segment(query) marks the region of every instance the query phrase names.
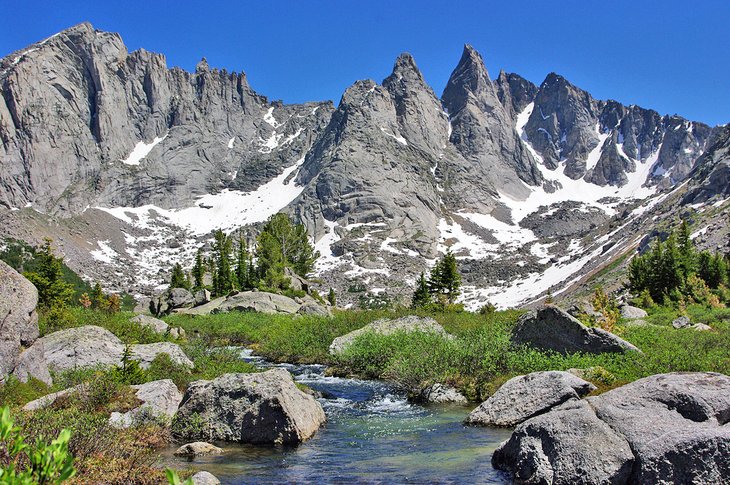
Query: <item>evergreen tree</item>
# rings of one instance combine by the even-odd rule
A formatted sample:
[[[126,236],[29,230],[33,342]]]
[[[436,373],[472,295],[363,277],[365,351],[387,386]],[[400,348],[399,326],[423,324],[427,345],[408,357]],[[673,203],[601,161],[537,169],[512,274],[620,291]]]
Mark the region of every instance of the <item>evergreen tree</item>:
[[[689,226],[686,220],[683,220],[678,234],[677,241],[680,257],[680,269],[683,282],[686,282],[690,275],[694,274],[696,270],[695,252],[694,245],[691,239]]]
[[[302,224],[294,225],[286,214],[279,213],[272,216],[267,222],[258,237],[255,251],[258,264],[257,273],[260,280],[267,286],[273,288],[285,288],[289,281],[284,277],[284,268],[289,267],[297,274],[304,278],[313,268],[314,263],[319,255],[310,242],[307,232]]]
[[[92,290],[90,297],[92,304],[93,308],[101,309],[106,306],[106,299],[104,295],[103,291],[99,283],[100,282],[96,282]]]
[[[661,275],[660,279],[660,283],[663,293],[668,295],[674,290],[681,287],[683,280],[681,268],[681,256],[676,243],[676,237],[672,231],[665,242],[659,267]]]
[[[189,280],[187,276],[184,272],[182,267],[180,263],[176,263],[173,267],[170,283],[170,288],[179,288],[190,289],[191,285]]]
[[[192,269],[193,285],[193,290],[196,291],[202,289],[204,286],[204,279],[206,272],[206,267],[202,251],[202,248],[199,248],[196,254],[195,261]]]
[[[438,301],[443,304],[453,304],[458,296],[460,295],[461,277],[458,271],[456,259],[452,252],[449,249],[446,254],[434,267],[431,272],[429,280],[427,284],[429,291],[433,295],[435,295]]]
[[[249,273],[252,269],[249,265],[249,255],[248,246],[244,238],[242,233],[239,232],[236,262],[236,278],[239,289],[251,289]]]
[[[68,306],[71,302],[74,296],[74,291],[72,285],[66,282],[63,278],[62,264],[63,258],[56,257],[51,244],[53,240],[46,238],[43,245],[36,252],[36,266],[34,271],[30,272],[25,272],[24,276],[34,284],[38,291],[38,305],[42,308],[49,309],[54,307],[61,308]]]
[[[234,287],[234,275],[231,268],[231,263],[232,241],[222,230],[219,229],[214,232],[214,240],[213,248],[215,256],[215,273],[214,292],[216,296],[222,296],[228,294]]]
[[[424,307],[430,303],[431,303],[431,292],[427,281],[423,272],[422,271],[419,278],[416,283],[416,288],[412,298],[412,308],[417,308]]]
[[[335,292],[333,288],[330,288],[329,291],[327,298],[328,301],[332,307],[336,307],[336,296]]]

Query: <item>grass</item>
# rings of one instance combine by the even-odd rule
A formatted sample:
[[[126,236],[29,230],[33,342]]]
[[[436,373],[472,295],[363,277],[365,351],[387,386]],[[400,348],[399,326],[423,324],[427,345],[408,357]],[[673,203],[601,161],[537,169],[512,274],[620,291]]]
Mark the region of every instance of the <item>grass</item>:
[[[52,318],[46,313],[41,314],[39,320],[40,336],[61,330],[89,325],[95,325],[107,329],[119,338],[126,344],[143,344],[159,342],[166,340],[166,336],[156,333],[151,329],[130,321],[135,314],[131,312],[124,311],[115,313],[109,313],[101,310],[91,309],[85,309],[81,307],[72,307],[65,309],[61,318]]]

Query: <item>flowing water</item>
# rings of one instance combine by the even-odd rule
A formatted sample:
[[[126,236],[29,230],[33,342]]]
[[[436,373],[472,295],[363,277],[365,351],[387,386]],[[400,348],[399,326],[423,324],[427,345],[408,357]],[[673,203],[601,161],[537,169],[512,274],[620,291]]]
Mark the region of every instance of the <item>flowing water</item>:
[[[384,382],[324,376],[325,366],[278,364],[291,372],[297,382],[305,384],[323,395],[319,400],[325,411],[328,421],[313,438],[297,447],[267,447],[247,445],[219,444],[227,451],[221,456],[197,457],[190,463],[172,456],[172,449],[166,453],[166,461],[170,466],[183,467],[191,465],[196,469],[210,471],[225,484],[256,483],[509,483],[507,476],[491,468],[490,461],[495,447],[509,436],[509,430],[467,427],[461,423],[473,406],[435,405],[422,406],[408,403],[404,394]],[[274,366],[244,350],[243,357],[262,367]]]

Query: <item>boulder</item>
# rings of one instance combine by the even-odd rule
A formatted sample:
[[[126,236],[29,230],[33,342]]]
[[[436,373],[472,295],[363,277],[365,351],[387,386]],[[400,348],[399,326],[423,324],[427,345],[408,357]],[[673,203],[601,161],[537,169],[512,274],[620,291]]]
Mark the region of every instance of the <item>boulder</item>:
[[[706,324],[702,323],[698,323],[696,324],[691,326],[690,328],[696,331],[711,331],[712,327]]]
[[[159,316],[167,315],[176,309],[193,307],[195,300],[192,294],[187,290],[183,288],[173,288],[166,291],[160,295],[150,300],[150,305],[149,309],[152,315]]]
[[[467,404],[467,399],[455,388],[438,383],[436,383],[422,390],[419,395],[419,399],[423,402],[430,403],[450,403]]]
[[[272,293],[257,291],[249,291],[245,292],[239,292],[229,296],[217,298],[203,305],[194,308],[178,309],[174,313],[197,315],[203,315],[229,312],[233,311],[246,312],[256,312],[270,314],[284,313],[289,314],[294,314],[299,310],[300,306],[295,300],[282,295]]]
[[[631,478],[631,483],[730,483],[730,424],[730,377],[714,373],[671,373],[651,376],[587,399],[595,411],[596,416],[626,438],[631,447],[637,460]]]
[[[308,281],[297,274],[291,269],[287,266],[284,270],[284,276],[288,279],[289,283],[289,288],[293,290],[299,291],[303,291],[309,294],[310,283]]]
[[[194,306],[199,306],[207,303],[211,301],[211,292],[206,289],[201,289],[194,293]]]
[[[681,316],[674,320],[673,320],[672,325],[675,329],[679,329],[691,327],[691,323],[689,317],[685,316]]]
[[[531,311],[523,315],[519,320],[513,331],[512,342],[517,345],[524,344],[542,350],[551,350],[564,354],[578,352],[591,353],[640,351],[635,346],[615,335],[600,328],[588,328],[571,315],[554,306],[546,306],[538,310]]]
[[[186,333],[184,329],[181,327],[174,327],[169,329],[168,335],[172,338],[178,340],[183,339],[186,337]]]
[[[212,474],[206,471],[201,471],[196,473],[191,477],[193,485],[220,485],[221,482]]]
[[[85,385],[81,384],[76,386],[43,396],[27,403],[23,407],[23,411],[33,411],[46,408],[55,403],[59,399],[74,394],[83,390],[84,386]]]
[[[45,358],[44,344],[40,341],[36,341],[32,346],[22,352],[19,357],[18,362],[12,374],[22,382],[26,382],[31,378],[35,378],[49,385],[54,384]]]
[[[329,308],[323,306],[315,303],[307,302],[302,304],[300,308],[298,309],[297,314],[304,315],[309,315],[327,317],[332,316]]]
[[[181,446],[174,452],[174,455],[179,456],[195,456],[219,454],[223,453],[224,450],[207,442],[191,442],[193,443],[188,443]]]
[[[151,305],[151,299],[142,299],[135,305],[132,311],[136,314],[149,314]]]
[[[177,410],[182,399],[182,395],[175,385],[173,381],[168,379],[149,382],[141,385],[136,385],[130,386],[136,391],[135,395],[143,404],[125,413],[113,412],[109,420],[110,425],[120,428],[126,428],[148,419],[158,419],[171,420]]]
[[[210,441],[230,441],[260,444],[297,444],[311,437],[327,419],[320,403],[297,388],[290,374],[285,369],[275,368],[262,373],[244,374],[226,374],[211,381],[196,381],[190,384],[184,396],[176,417],[177,437]]]
[[[39,335],[38,316],[35,310],[38,302],[38,291],[32,283],[4,262],[0,260],[0,323],[0,382],[3,382],[6,376],[12,373],[19,361],[23,345],[29,347],[35,342]]]
[[[361,328],[339,337],[335,338],[329,348],[330,354],[338,354],[343,352],[359,336],[370,332],[385,335],[390,335],[399,332],[415,332],[432,333],[440,335],[446,338],[453,338],[434,319],[427,317],[423,318],[415,316],[407,316],[396,319],[381,319],[373,322]]]
[[[584,484],[623,484],[627,482],[631,474],[634,457],[629,444],[624,437],[614,431],[609,425],[597,418],[590,406],[583,400],[570,400],[547,413],[536,416],[518,425],[510,438],[496,449],[492,457],[492,464],[495,468],[512,473],[514,483],[563,485]]]
[[[154,332],[162,334],[166,333],[168,331],[169,327],[167,323],[161,320],[147,315],[140,314],[130,319],[131,322],[139,324],[140,326],[149,328],[153,330]]]
[[[50,369],[57,372],[86,367],[118,365],[121,361],[125,346],[116,336],[107,330],[97,326],[89,325],[54,332],[39,339],[44,348],[44,357]]]
[[[556,371],[543,371],[515,377],[507,381],[491,396],[471,413],[464,421],[468,424],[491,426],[512,427],[568,401],[576,401],[596,388],[594,385],[568,372]]]
[[[624,305],[620,307],[621,316],[625,319],[639,319],[647,317],[648,313],[644,310],[640,308],[629,305]]]
[[[150,364],[158,354],[165,353],[169,355],[172,361],[178,364],[192,369],[194,364],[177,344],[169,342],[159,342],[157,343],[132,345],[130,349],[133,359],[139,361],[141,367],[145,369],[149,368]]]

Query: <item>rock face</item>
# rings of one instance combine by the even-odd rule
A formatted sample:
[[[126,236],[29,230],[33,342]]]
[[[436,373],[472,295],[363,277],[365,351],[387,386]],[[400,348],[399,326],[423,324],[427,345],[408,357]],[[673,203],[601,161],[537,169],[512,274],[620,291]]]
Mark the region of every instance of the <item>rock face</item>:
[[[631,478],[631,483],[726,483],[730,478],[730,461],[720,458],[730,456],[730,377],[713,373],[671,373],[651,376],[588,399],[597,417],[627,439],[636,458]]]
[[[517,426],[512,436],[495,451],[492,461],[494,467],[511,472],[518,483],[552,483],[556,484],[589,483],[667,484],[674,483],[726,483],[730,477],[730,462],[724,459],[730,451],[730,377],[713,373],[671,373],[651,376],[584,400],[570,400]]]
[[[181,446],[173,453],[177,456],[195,456],[208,455],[221,454],[224,450],[209,443],[205,442],[191,442],[193,443],[188,443]]]
[[[513,331],[512,342],[518,345],[522,344],[544,350],[550,350],[562,353],[584,352],[591,353],[639,351],[636,347],[615,335],[602,329],[587,327],[571,315],[554,306],[547,306],[538,310],[529,312],[521,317]]]
[[[596,417],[588,404],[582,401],[570,401],[545,414],[534,417],[517,426],[512,436],[495,451],[492,458],[492,464],[495,468],[509,472],[513,475],[515,483],[570,485],[578,483],[626,484],[631,474],[634,458],[628,442],[607,424]]]
[[[33,284],[1,260],[0,263],[0,382],[4,381],[5,377],[20,366],[17,376],[25,382],[29,376],[38,378],[50,383],[50,376],[47,368],[43,368],[37,357],[43,354],[43,345],[36,346],[33,351],[27,350],[23,352],[22,347],[30,347],[39,336],[38,319],[36,308],[38,301],[38,292]]]
[[[468,401],[458,390],[452,387],[437,383],[422,390],[419,396],[420,400],[427,403],[447,403],[466,404]]]
[[[376,333],[382,335],[390,335],[399,332],[415,332],[432,333],[440,335],[446,338],[451,337],[435,320],[429,317],[406,316],[398,319],[383,319],[375,321],[361,328],[339,337],[335,338],[329,348],[329,352],[333,354],[337,354],[342,352],[353,343],[354,340],[361,335],[368,333]]]
[[[141,385],[136,385],[130,386],[136,391],[135,395],[143,404],[125,413],[113,412],[108,422],[115,427],[126,428],[146,419],[162,419],[171,420],[177,410],[182,399],[182,395],[171,379],[167,379],[149,382]]]
[[[124,351],[124,344],[112,333],[101,327],[90,325],[58,331],[45,336],[39,340],[45,348],[45,359],[50,369],[60,372],[77,368],[100,366],[114,366],[120,362]]]
[[[262,373],[248,374],[227,374],[210,381],[194,381],[189,387],[184,396],[176,417],[178,428],[184,430],[182,438],[228,441],[262,444],[297,444],[310,438],[326,420],[322,407],[315,399],[299,390],[288,372],[282,369],[273,369]]]
[[[542,414],[561,404],[570,401],[576,401],[596,388],[594,385],[568,372],[556,371],[545,371],[514,377],[501,386],[488,400],[484,402],[467,417],[465,423],[487,426],[494,426],[513,427],[537,415]]]
[[[162,334],[166,333],[170,327],[165,322],[156,318],[141,314],[134,317],[129,321],[139,324],[140,326],[149,328],[153,330],[154,332]]]

